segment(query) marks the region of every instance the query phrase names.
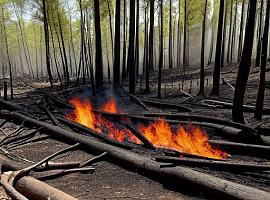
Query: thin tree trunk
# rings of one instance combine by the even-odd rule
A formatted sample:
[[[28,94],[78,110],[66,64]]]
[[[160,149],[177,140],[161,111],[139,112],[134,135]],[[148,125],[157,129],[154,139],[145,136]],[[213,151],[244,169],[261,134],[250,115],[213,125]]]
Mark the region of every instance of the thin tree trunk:
[[[219,16],[218,31],[217,36],[216,49],[215,64],[213,78],[213,86],[212,90],[211,95],[219,95],[220,77],[220,73],[222,58],[221,60],[222,52],[222,43],[223,25],[224,7],[224,0],[220,0]]]
[[[245,122],[243,114],[243,104],[245,93],[247,83],[250,71],[251,62],[251,58],[253,46],[254,34],[256,11],[257,0],[250,0],[250,7],[248,13],[248,18],[245,36],[244,46],[241,61],[240,63],[236,81],[236,85],[235,89],[233,105],[232,113],[232,117],[235,122],[245,123],[243,122]]]
[[[119,85],[120,83],[120,42],[120,26],[121,22],[120,18],[121,12],[121,0],[116,0],[115,9],[115,33],[114,46],[114,60],[113,67],[114,81],[114,85]]]
[[[172,0],[170,0],[169,7],[169,45],[168,52],[169,54],[168,53],[169,63],[169,69],[172,69]]]
[[[2,15],[3,23],[2,21],[3,25],[3,30],[4,28],[3,33],[4,31],[5,44],[7,57],[9,68],[9,74],[10,78],[9,76],[10,84],[10,91],[11,99],[13,99],[13,87],[12,66],[10,58],[9,49],[7,35],[5,21],[4,10],[2,5],[1,9],[2,7]]]
[[[161,77],[162,73],[161,75],[163,64],[163,0],[160,0],[160,19],[161,17],[160,22],[160,44],[159,61],[159,68],[158,85],[158,92],[157,97],[160,98],[161,98]]]
[[[233,56],[234,58],[233,54],[234,55],[235,46],[236,30],[237,10],[237,1],[235,1],[234,16],[233,30],[232,37],[231,51],[230,60],[232,64],[233,61]]]
[[[233,16],[232,17],[233,13],[233,4],[234,0],[233,0],[229,3],[231,4],[230,11],[230,21],[229,36],[228,46],[227,57],[227,63],[230,63],[231,62],[230,57],[231,53],[231,49],[230,46],[231,48],[232,30],[232,24],[233,18],[232,20]]]
[[[149,63],[150,64],[146,65],[146,93],[150,93],[149,76],[149,70],[154,68],[154,53],[153,49],[154,35],[154,0],[150,0],[150,19],[149,36]]]
[[[214,25],[214,21],[212,16],[212,19],[211,26],[212,24],[211,29],[212,29],[211,32],[211,37],[210,48],[209,53],[208,64],[209,66],[212,62],[213,53],[214,39],[214,28],[215,30]]]
[[[101,34],[100,19],[100,8],[99,1],[94,1],[95,20],[95,26],[96,44],[96,62],[95,66],[96,68],[95,73],[96,83],[96,87],[99,88],[103,85],[103,69],[102,52]]]
[[[47,16],[46,5],[45,0],[42,0],[43,9],[44,25],[45,44],[46,48],[46,56],[47,72],[49,77],[50,85],[53,86],[53,79],[51,71],[50,60],[50,55],[49,34],[48,25]]]
[[[178,5],[179,6],[178,11],[178,23],[177,38],[177,68],[181,67],[180,66],[181,49],[181,0],[179,0]]]
[[[199,94],[204,95],[204,81],[205,75],[204,71],[205,59],[204,60],[205,52],[205,34],[206,24],[206,20],[207,10],[208,0],[205,0],[204,14],[203,18],[202,27],[202,36],[201,53],[201,62],[200,79],[200,87]]]
[[[123,58],[122,63],[122,81],[126,79],[126,0],[122,1],[124,2],[124,12],[123,27],[123,51],[122,60]]]
[[[259,87],[257,95],[256,108],[254,117],[259,120],[263,119],[262,118],[262,114],[264,101],[265,91],[265,78],[267,62],[268,49],[269,35],[269,24],[270,6],[270,1],[267,1],[267,7],[265,23],[263,38],[262,45],[261,63],[260,78]]]
[[[113,43],[114,45],[113,38],[112,23],[112,18],[110,5],[109,0],[107,0],[107,4],[109,17],[109,20],[110,24],[109,22],[110,27],[110,31],[111,43],[112,53],[112,57],[114,54],[114,47]],[[112,59],[113,61],[113,58]]]
[[[60,33],[61,41],[63,52],[63,53],[65,64],[66,77],[67,85],[69,85],[70,81],[69,71],[68,66],[67,56],[66,51],[64,39],[62,27],[60,19],[59,9],[57,12],[58,17],[59,29]]]
[[[262,43],[262,30],[263,16],[264,0],[261,0],[260,14],[258,30],[259,34],[258,32],[258,41],[257,45],[256,58],[255,66],[258,67],[260,66],[261,60]]]
[[[129,93],[134,93],[135,91],[136,86],[135,75],[136,69],[135,71],[134,56],[134,45],[135,27],[135,0],[130,0],[130,17],[129,34],[129,40],[128,55],[128,59],[127,64],[129,67]]]
[[[140,26],[139,22],[139,18],[140,12],[139,13],[140,7],[140,5],[139,0],[136,1],[136,7],[137,5],[136,10],[136,41],[135,56],[136,73],[136,76],[140,75],[139,74],[139,65],[140,59],[139,44],[139,29],[140,31],[139,27],[140,29],[139,24]]]
[[[243,43],[243,39],[244,25],[245,8],[245,0],[243,0],[242,3],[241,19],[240,26],[240,32],[239,39],[238,50],[239,48],[238,55],[238,63],[240,62],[242,54]]]

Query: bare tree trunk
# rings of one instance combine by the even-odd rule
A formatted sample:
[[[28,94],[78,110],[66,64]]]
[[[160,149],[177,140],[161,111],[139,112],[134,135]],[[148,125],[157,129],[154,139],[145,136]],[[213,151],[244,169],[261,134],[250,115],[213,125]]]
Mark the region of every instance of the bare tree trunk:
[[[236,30],[237,10],[237,1],[235,1],[234,14],[233,30],[232,37],[231,51],[230,60],[231,58],[231,63],[233,62],[233,58],[235,47]]]
[[[10,84],[10,91],[11,99],[13,99],[13,86],[12,71],[12,66],[10,58],[10,56],[8,42],[6,29],[5,20],[5,16],[3,6],[1,7],[2,9],[2,17],[3,21],[2,22],[5,41],[5,44],[7,57],[9,68],[9,74],[10,78],[9,76]]]
[[[169,69],[172,69],[172,0],[170,0],[169,11],[169,44],[168,51],[169,65]]]
[[[100,8],[99,1],[94,1],[95,20],[95,26],[96,44],[96,62],[95,66],[96,68],[95,73],[96,83],[96,87],[99,88],[103,85],[103,69],[102,52],[101,34],[100,19]]]
[[[238,55],[238,62],[240,62],[242,54],[243,42],[243,38],[244,26],[245,6],[245,0],[243,0],[242,3],[241,19],[240,26],[240,32],[239,39],[238,50],[239,48]]]
[[[161,98],[161,77],[162,73],[161,75],[163,64],[163,0],[160,0],[160,44],[159,61],[159,68],[158,85],[158,92],[157,97],[160,98]]]
[[[181,0],[179,0],[178,5],[179,6],[178,11],[178,21],[177,36],[177,68],[181,67],[180,66],[181,49]]]
[[[262,114],[264,101],[265,91],[265,78],[267,62],[267,58],[268,52],[267,54],[268,49],[269,37],[269,24],[270,6],[270,1],[267,1],[267,7],[265,23],[263,38],[262,45],[261,63],[260,78],[259,87],[257,97],[255,114],[254,117],[259,120],[263,119],[262,118]]]
[[[129,93],[134,93],[135,91],[136,86],[135,75],[136,69],[135,71],[134,56],[134,44],[135,26],[135,0],[130,0],[130,17],[129,34],[129,42],[128,55],[128,59],[127,64],[129,67]]]
[[[66,77],[67,85],[71,84],[70,83],[70,79],[68,65],[66,50],[65,45],[63,33],[62,28],[60,17],[59,10],[57,12],[58,18],[59,28],[61,40],[62,45],[63,53],[65,64]]]
[[[222,58],[221,60],[222,52],[222,43],[223,25],[224,7],[224,0],[220,0],[219,17],[218,29],[217,38],[216,49],[215,64],[213,78],[213,86],[212,90],[211,95],[219,95],[220,77],[220,71],[222,63]]]
[[[234,0],[233,0],[229,3],[231,4],[230,11],[230,21],[229,36],[228,46],[227,57],[227,63],[230,63],[231,62],[230,58],[231,52],[231,43],[232,39],[231,41],[232,35],[232,21],[233,15],[232,17],[233,13],[233,4]]]
[[[206,20],[207,10],[208,0],[205,0],[204,14],[202,24],[202,36],[201,53],[201,61],[200,78],[200,87],[199,94],[204,95],[204,80],[205,76],[204,69],[205,61],[204,57],[205,55],[205,34],[206,24]]]
[[[53,79],[51,71],[50,60],[50,52],[49,45],[50,47],[49,42],[49,34],[48,25],[47,16],[46,5],[45,0],[42,0],[43,9],[44,31],[45,39],[46,53],[46,57],[47,71],[49,78],[49,80],[52,87],[53,85]]]
[[[263,16],[264,0],[261,0],[260,14],[258,30],[259,34],[258,32],[258,41],[257,46],[256,59],[255,66],[258,67],[260,66],[261,60],[262,43],[262,30]]]
[[[23,63],[23,61],[21,53],[21,48],[19,36],[18,32],[19,33],[18,25],[19,24],[15,23],[16,25],[16,29],[17,33],[16,34],[18,46],[19,57],[19,61],[20,65],[21,73],[24,74]],[[35,46],[36,50],[37,52],[37,50],[36,46]],[[35,45],[36,45],[36,40],[35,41]],[[36,39],[36,35],[35,38]],[[36,55],[37,57],[37,54]],[[38,65],[37,66],[38,68]]]
[[[109,0],[107,0],[107,4],[109,17],[109,20],[110,24],[109,22],[110,27],[110,31],[111,43],[112,53],[112,57],[114,54],[114,48],[113,50],[114,46],[113,38],[112,23],[112,18],[110,5]],[[113,61],[113,58],[112,59]]]
[[[120,42],[120,26],[121,22],[120,18],[121,12],[121,0],[116,0],[115,11],[115,29],[114,50],[114,61],[113,65],[114,85],[119,85],[120,83]]]
[[[139,74],[139,65],[140,59],[139,44],[139,29],[140,31],[139,27],[140,29],[139,24],[140,26],[139,22],[139,18],[140,12],[139,13],[140,7],[140,5],[139,0],[136,1],[136,7],[137,5],[136,10],[136,40],[135,55],[135,60],[136,72],[136,76],[140,75]]]
[[[122,60],[123,58],[122,65],[122,81],[126,79],[126,0],[124,0],[124,12],[123,27],[123,51]]]
[[[232,113],[232,117],[235,122],[237,122],[244,123],[243,108],[243,104],[245,93],[247,83],[249,75],[251,63],[251,58],[253,46],[254,32],[255,25],[256,11],[257,0],[250,0],[250,6],[248,14],[248,18],[245,36],[244,46],[241,61],[240,63],[236,81],[236,85],[235,89],[233,105]]]

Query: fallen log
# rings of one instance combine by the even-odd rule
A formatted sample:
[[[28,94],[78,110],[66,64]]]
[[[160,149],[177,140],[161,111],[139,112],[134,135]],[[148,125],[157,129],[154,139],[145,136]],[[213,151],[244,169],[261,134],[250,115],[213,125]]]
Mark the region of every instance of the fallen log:
[[[233,103],[229,102],[221,101],[217,100],[205,99],[206,100],[202,100],[201,102],[209,104],[212,104],[222,106],[222,108],[227,109],[232,109],[233,105]],[[243,105],[243,108],[244,112],[249,112],[254,113],[255,111],[255,106],[247,105]],[[262,112],[264,113],[262,114],[269,115],[270,113],[270,108],[264,108]]]
[[[13,112],[9,113],[0,113],[1,117],[11,118],[15,121],[20,122],[24,120],[26,125],[29,126],[42,127],[42,131],[61,141],[68,142],[78,142],[86,150],[96,153],[100,153],[106,151],[108,152],[108,158],[115,163],[131,170],[138,169],[140,173],[144,173],[156,178],[165,178],[175,182],[181,182],[198,188],[210,194],[215,195],[223,199],[247,199],[251,200],[256,199],[268,200],[270,197],[270,193],[254,188],[229,181],[187,168],[178,166],[179,167],[167,168],[161,168],[159,163],[147,157],[107,144],[95,140],[83,135],[78,135],[72,132],[56,126],[51,125],[47,123],[39,121],[19,113]]]
[[[183,106],[177,104],[167,103],[157,101],[142,99],[140,100],[143,102],[147,105],[159,108],[170,109],[175,109],[181,112],[192,112],[192,110],[190,108]]]
[[[265,165],[257,163],[253,163],[239,162],[224,160],[209,160],[205,159],[187,158],[179,158],[164,156],[160,156],[162,157],[154,157],[157,162],[167,163],[164,165],[160,167],[169,167],[170,165],[167,164],[173,164],[171,166],[180,165],[196,167],[207,167],[213,169],[225,171],[241,171],[239,172],[246,171],[260,171],[268,170],[270,169],[270,165]]]
[[[270,158],[270,147],[268,146],[258,145],[242,143],[238,143],[225,141],[215,140],[209,140],[209,143],[213,145],[215,145],[219,147],[227,152],[236,154],[241,155],[250,155],[259,157]]]
[[[49,200],[47,199],[54,200],[77,200],[77,199],[47,184],[29,176],[26,176],[21,178],[16,182],[15,187],[16,190],[26,197],[27,197],[32,200]]]

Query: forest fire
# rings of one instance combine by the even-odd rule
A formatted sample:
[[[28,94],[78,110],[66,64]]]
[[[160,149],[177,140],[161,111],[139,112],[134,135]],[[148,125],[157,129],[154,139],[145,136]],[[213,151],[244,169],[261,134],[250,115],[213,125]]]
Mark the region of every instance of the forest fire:
[[[164,119],[160,119],[148,125],[141,125],[137,128],[155,147],[160,148],[166,148],[176,150],[184,153],[202,156],[205,157],[219,159],[225,159],[228,155],[227,153],[218,149],[213,147],[209,144],[207,134],[198,127],[192,125],[186,126],[179,126],[177,131],[173,131],[172,127]],[[69,102],[74,105],[75,109],[73,113],[66,115],[67,118],[73,121],[75,121],[92,129],[100,133],[106,129],[108,132],[108,137],[123,143],[126,140],[130,141],[137,144],[141,143],[139,139],[133,135],[131,131],[126,128],[120,129],[113,123],[103,118],[100,114],[96,114],[90,101],[81,101],[75,98]],[[104,112],[119,113],[115,99],[111,98],[104,104],[100,106],[100,110]]]

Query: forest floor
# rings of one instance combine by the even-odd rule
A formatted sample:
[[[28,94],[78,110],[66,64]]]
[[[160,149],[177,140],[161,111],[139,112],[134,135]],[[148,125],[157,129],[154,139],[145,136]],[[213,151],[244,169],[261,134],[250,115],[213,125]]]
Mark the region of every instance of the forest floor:
[[[162,180],[153,180],[153,177],[147,177],[142,174],[135,171],[132,172],[109,162],[103,161],[97,166],[93,174],[75,173],[63,176],[59,178],[45,181],[49,184],[79,199],[115,200],[122,199],[141,199],[152,200],[161,199],[165,200],[178,199],[216,199],[206,195],[201,191],[197,189],[187,188],[181,183],[175,184]],[[145,99],[183,105],[192,109],[192,114],[198,114],[202,116],[214,116],[218,118],[227,119],[231,120],[231,110],[217,107],[209,107],[203,106],[199,103],[205,99],[212,99],[232,102],[233,96],[233,87],[236,78],[238,65],[233,64],[222,69],[222,78],[232,86],[224,83],[221,84],[219,97],[210,97],[209,95],[212,83],[212,67],[207,67],[206,72],[206,92],[204,97],[196,95],[198,91],[198,85],[199,71],[196,66],[187,69],[186,73],[184,86],[182,88],[182,69],[163,70],[162,100],[156,98],[157,94],[157,71],[151,72],[151,93],[146,95],[143,91],[144,85],[137,84],[136,96],[142,99]],[[33,82],[22,77],[16,78],[13,80],[16,82],[14,90],[15,98],[12,102],[28,105],[32,105],[41,98],[44,93],[59,94],[59,87],[48,88],[49,84],[43,81]],[[48,139],[16,147],[9,150],[9,154],[15,155],[36,162],[53,153],[68,146],[68,144],[49,138]],[[204,169],[194,168],[196,170],[208,173],[221,178],[257,188],[268,192],[270,180],[260,179],[254,181],[254,177],[246,176],[233,173],[216,171],[208,168]],[[259,78],[259,68],[252,68],[246,93],[245,104],[251,105],[255,105]],[[137,114],[145,112],[141,107],[130,102],[122,90],[117,90],[115,95],[119,104],[120,109],[131,114]],[[58,161],[82,161],[95,156],[80,150],[65,154]],[[88,86],[66,88],[68,99],[77,96],[83,98],[91,96]],[[269,160],[261,159],[254,157],[234,155],[234,160],[239,160],[265,162],[269,162]],[[111,86],[107,85],[105,92],[101,92],[99,98],[103,100],[107,97],[114,96],[114,92],[110,92]],[[151,112],[178,113],[176,110],[168,109],[162,109],[149,106]],[[253,119],[253,113],[245,113],[246,118],[249,125],[253,126],[260,122]],[[267,87],[265,97],[265,107],[270,108],[270,86]],[[18,127],[11,123],[7,123],[2,129],[5,132],[11,132]],[[211,139],[219,139],[211,129],[205,128]],[[270,127],[270,119],[266,118],[263,122],[262,127]],[[179,88],[186,92],[191,94],[194,98],[179,93]],[[266,80],[270,80],[270,73],[268,73]],[[100,99],[96,98],[94,102],[100,103]],[[123,89],[127,90],[126,85]]]

